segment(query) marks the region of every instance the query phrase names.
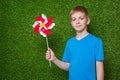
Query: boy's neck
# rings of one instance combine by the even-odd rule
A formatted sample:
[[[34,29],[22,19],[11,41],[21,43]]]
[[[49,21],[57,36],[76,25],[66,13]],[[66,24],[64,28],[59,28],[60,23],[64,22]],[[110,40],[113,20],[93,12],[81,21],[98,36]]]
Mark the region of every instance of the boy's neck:
[[[86,32],[88,31],[86,30],[82,32],[76,32],[76,38],[79,40],[83,38],[84,37],[90,33]]]

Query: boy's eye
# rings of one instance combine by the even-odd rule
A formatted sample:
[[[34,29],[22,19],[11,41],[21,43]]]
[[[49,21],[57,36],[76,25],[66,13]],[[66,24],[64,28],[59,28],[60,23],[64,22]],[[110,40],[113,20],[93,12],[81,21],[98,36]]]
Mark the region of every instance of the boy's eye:
[[[80,20],[83,20],[85,18],[80,18]]]
[[[72,19],[72,21],[75,21],[77,19]]]

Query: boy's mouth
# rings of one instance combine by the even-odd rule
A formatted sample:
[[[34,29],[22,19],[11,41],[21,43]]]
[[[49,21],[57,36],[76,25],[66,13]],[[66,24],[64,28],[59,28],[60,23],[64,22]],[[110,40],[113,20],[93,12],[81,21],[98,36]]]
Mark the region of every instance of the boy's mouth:
[[[76,27],[81,27],[81,25],[76,25]]]

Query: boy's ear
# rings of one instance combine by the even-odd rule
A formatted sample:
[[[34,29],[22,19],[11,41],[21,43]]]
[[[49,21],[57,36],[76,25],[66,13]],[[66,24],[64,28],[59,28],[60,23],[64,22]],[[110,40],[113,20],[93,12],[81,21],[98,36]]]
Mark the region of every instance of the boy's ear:
[[[91,20],[90,21],[90,17],[87,17],[87,25],[89,25]]]

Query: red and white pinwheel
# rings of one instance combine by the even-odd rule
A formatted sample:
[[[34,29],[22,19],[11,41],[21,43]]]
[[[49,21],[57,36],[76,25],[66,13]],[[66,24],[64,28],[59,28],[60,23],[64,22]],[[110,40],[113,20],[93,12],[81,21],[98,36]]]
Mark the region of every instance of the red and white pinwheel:
[[[45,36],[48,35],[52,33],[51,29],[55,26],[55,23],[52,23],[52,17],[48,18],[43,14],[41,15],[43,16],[36,16],[36,20],[38,20],[34,22],[36,23],[33,24],[34,31],[36,34],[40,33],[43,37],[47,37]]]
[[[36,20],[38,21],[35,21],[33,25],[34,31],[37,35],[39,33],[44,37],[46,37],[46,40],[47,48],[49,48],[48,40],[47,35],[51,34],[52,33],[51,29],[55,26],[55,23],[52,23],[52,17],[48,18],[43,14],[40,16],[36,16]],[[49,65],[51,68],[51,61],[49,61]]]

